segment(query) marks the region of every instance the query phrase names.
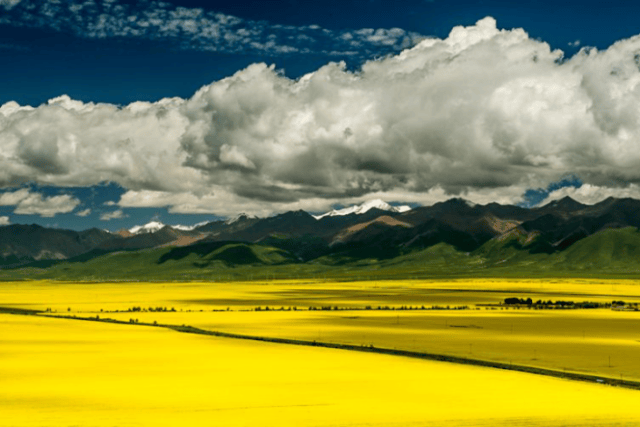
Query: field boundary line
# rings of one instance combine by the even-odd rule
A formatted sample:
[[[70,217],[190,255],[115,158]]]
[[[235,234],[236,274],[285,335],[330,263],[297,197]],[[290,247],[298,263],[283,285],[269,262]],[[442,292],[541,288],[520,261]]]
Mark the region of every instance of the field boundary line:
[[[38,310],[27,309],[10,307],[2,306],[0,306],[0,314],[26,315],[37,315],[41,313],[44,313],[44,311]]]

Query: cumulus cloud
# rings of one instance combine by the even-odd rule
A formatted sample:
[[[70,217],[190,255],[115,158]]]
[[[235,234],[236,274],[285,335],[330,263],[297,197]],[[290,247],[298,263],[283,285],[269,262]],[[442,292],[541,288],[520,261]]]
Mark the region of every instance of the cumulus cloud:
[[[88,209],[83,210],[76,213],[75,215],[82,217],[85,217],[90,215],[92,211],[89,207]]]
[[[22,189],[15,191],[2,193],[0,196],[0,206],[13,206],[17,205],[22,201],[28,198],[31,194],[29,190],[25,188],[26,189]]]
[[[22,215],[39,215],[42,217],[52,217],[60,213],[68,213],[73,211],[80,202],[77,198],[69,195],[62,195],[46,197],[39,193],[35,193],[31,192],[27,189],[21,189],[16,191],[3,193],[0,197],[0,206],[15,206],[14,213]]]
[[[0,185],[8,186],[30,181],[59,186],[91,185],[106,181],[116,182],[128,190],[118,203],[120,207],[167,207],[173,212],[207,212],[222,215],[239,212],[265,214],[293,209],[322,210],[337,202],[350,203],[382,195],[387,200],[428,204],[457,195],[478,202],[520,203],[527,188],[544,188],[569,174],[594,187],[620,193],[640,183],[640,36],[622,40],[603,51],[584,48],[569,60],[542,41],[531,39],[523,29],[499,30],[494,19],[486,18],[469,27],[455,27],[446,39],[426,39],[396,55],[365,63],[358,72],[347,71],[344,63],[331,63],[294,81],[270,66],[256,63],[224,79],[203,87],[189,99],[165,99],[155,103],[137,102],[122,108],[113,105],[85,103],[62,96],[36,108],[7,103],[0,108]]]
[[[387,29],[365,29],[339,32],[322,28],[316,25],[306,26],[273,25],[263,21],[246,20],[233,16],[197,8],[178,7],[163,1],[149,1],[129,2],[118,0],[72,0],[61,2],[57,0],[0,0],[0,5],[10,12],[0,18],[0,23],[21,27],[43,28],[71,33],[83,38],[134,38],[159,41],[180,49],[225,52],[240,52],[255,51],[272,55],[299,53],[321,53],[337,55],[354,55],[376,50],[382,54],[408,47],[423,38],[418,34],[397,28]],[[326,50],[326,46],[331,46],[331,51]]]
[[[122,210],[117,210],[110,212],[104,213],[100,215],[100,220],[103,221],[109,221],[113,219],[118,219],[125,218],[126,216]]]
[[[640,199],[640,186],[636,184],[630,184],[625,187],[613,187],[615,188],[586,184],[578,188],[567,187],[556,190],[550,193],[548,197],[541,203],[543,205],[566,197],[570,197],[575,200],[584,204],[592,205],[600,202],[610,197],[619,198],[631,198]]]
[[[7,216],[0,216],[0,226],[4,226],[12,224],[10,222],[10,218]]]
[[[181,188],[188,188],[194,180],[199,182],[201,173],[196,170],[181,167],[181,160],[187,156],[179,153],[179,140],[188,122],[187,118],[178,109],[181,99],[165,99],[153,104],[138,102],[121,109],[114,105],[86,103],[72,100],[67,96],[61,96],[37,108],[20,107],[12,101],[0,107],[0,185],[9,186],[32,181],[35,177],[38,182],[61,186],[72,185],[91,185],[106,181],[117,182],[128,188],[149,188],[175,191]]]
[[[14,211],[15,214],[28,215],[39,215],[42,217],[52,217],[60,213],[68,213],[73,211],[76,206],[81,202],[77,199],[68,195],[64,195],[48,197],[44,197],[40,194],[34,193],[19,203]]]

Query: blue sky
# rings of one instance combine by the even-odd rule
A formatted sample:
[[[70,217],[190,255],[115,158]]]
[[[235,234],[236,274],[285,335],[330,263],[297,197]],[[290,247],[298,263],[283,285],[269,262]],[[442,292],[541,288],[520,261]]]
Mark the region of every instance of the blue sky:
[[[155,219],[174,224],[192,224],[245,211],[262,216],[297,208],[316,212],[373,198],[427,205],[451,197],[530,205],[569,195],[589,204],[610,196],[636,196],[638,176],[637,65],[640,6],[625,2],[441,0],[242,1],[0,0],[0,171],[0,224],[33,223],[72,229],[129,227]]]
[[[326,55],[321,52],[334,50],[333,39],[329,37],[322,38],[319,43],[297,43],[296,47],[311,49],[308,54],[270,52],[241,46],[236,51],[222,43],[209,42],[210,47],[219,48],[220,52],[202,51],[202,46],[180,47],[182,36],[134,37],[106,37],[83,35],[83,26],[55,28],[55,17],[48,22],[21,23],[21,5],[48,3],[23,0],[12,9],[2,11],[6,16],[4,25],[0,25],[0,53],[10,66],[0,68],[0,102],[14,100],[21,104],[38,105],[60,94],[67,94],[77,100],[123,104],[139,100],[152,101],[171,96],[189,97],[201,86],[228,76],[254,62],[266,61],[284,69],[287,75],[294,78],[315,70],[329,61],[344,59],[355,69],[363,60],[399,50],[372,45],[356,51],[355,55]],[[455,25],[469,25],[486,16],[493,16],[503,28],[524,27],[533,38],[540,39],[572,56],[581,46],[593,46],[604,49],[617,40],[635,35],[639,32],[636,16],[640,11],[640,6],[625,1],[599,2],[570,1],[556,2],[534,1],[488,1],[450,0],[446,1],[406,0],[400,3],[389,0],[331,1],[314,2],[285,0],[261,1],[173,1],[164,8],[145,7],[144,2],[117,1],[129,10],[187,8],[220,13],[243,19],[242,26],[264,21],[267,28],[278,25],[300,27],[315,25],[339,34],[347,30],[399,28],[423,36],[445,37]],[[292,34],[309,32],[299,29],[291,29]],[[60,15],[69,15],[61,10]]]

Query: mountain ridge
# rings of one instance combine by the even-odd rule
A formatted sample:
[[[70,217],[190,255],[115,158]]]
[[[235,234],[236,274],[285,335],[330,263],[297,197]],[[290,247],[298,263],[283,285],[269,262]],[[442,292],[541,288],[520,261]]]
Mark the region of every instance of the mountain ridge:
[[[183,253],[193,253],[195,257],[206,256],[198,251],[219,246],[222,241],[229,245],[246,245],[212,257],[210,262],[198,261],[200,274],[208,268],[247,268],[254,265],[305,265],[304,269],[322,265],[348,265],[361,266],[373,262],[391,263],[395,259],[401,260],[410,255],[447,247],[436,252],[450,257],[471,260],[484,268],[501,268],[533,265],[546,257],[586,265],[588,256],[566,258],[586,244],[596,254],[599,246],[593,242],[609,242],[621,254],[636,253],[635,244],[640,249],[640,234],[614,232],[610,230],[636,230],[640,228],[640,200],[611,198],[593,205],[584,205],[567,197],[540,207],[530,208],[492,203],[484,205],[470,203],[460,198],[402,211],[377,209],[378,201],[365,205],[366,209],[338,215],[324,215],[319,219],[302,210],[287,212],[266,218],[256,218],[241,214],[232,221],[217,220],[186,227],[166,225],[157,221],[119,234],[95,229],[80,232],[45,228],[38,226],[13,225],[0,227],[0,268],[15,269],[32,265],[53,267],[66,263],[77,269],[78,263],[101,258],[110,264],[114,258],[126,263],[122,257],[110,258],[109,253],[125,252],[129,258],[143,250],[173,250],[183,246]],[[276,264],[263,262],[266,258],[254,253],[277,253],[280,261]],[[634,258],[625,255],[618,267],[635,266]],[[558,260],[555,268],[564,269]]]
[[[361,203],[360,205],[356,205],[336,210],[335,209],[320,215],[311,215],[318,220],[328,216],[343,216],[353,214],[360,215],[358,214],[363,214],[374,208],[379,210],[398,213],[402,213],[411,210],[411,207],[407,205],[393,206],[380,199],[376,199]]]

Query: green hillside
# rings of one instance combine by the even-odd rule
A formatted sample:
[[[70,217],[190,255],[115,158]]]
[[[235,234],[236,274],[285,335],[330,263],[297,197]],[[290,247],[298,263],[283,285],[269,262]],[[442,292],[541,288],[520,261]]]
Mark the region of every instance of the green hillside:
[[[577,242],[564,251],[557,254],[554,258],[556,268],[563,266],[568,270],[582,270],[591,271],[596,274],[601,271],[612,272],[619,271],[640,272],[640,231],[632,227],[617,229],[606,229]]]
[[[259,267],[293,263],[294,259],[288,252],[272,247],[239,243],[218,242],[200,244],[184,247],[170,247],[133,251],[121,251],[104,254],[96,257],[80,257],[52,264],[34,263],[24,268],[4,271],[6,276],[15,276],[21,273],[33,277],[86,280],[119,279],[187,280],[192,278],[213,279],[222,274],[229,278],[239,276],[239,270],[255,269]]]
[[[527,233],[518,229],[514,229],[502,236],[490,240],[472,253],[481,258],[485,268],[504,268],[511,267],[515,269],[519,269],[533,267],[539,268],[544,264],[549,262],[550,255],[553,251],[549,244],[543,240],[540,236],[533,233]]]
[[[637,276],[640,272],[640,232],[635,228],[629,227],[620,229],[607,229],[579,241],[563,251],[548,253],[549,244],[535,235],[519,231],[490,240],[473,252],[464,252],[446,243],[439,243],[425,249],[392,247],[361,251],[356,248],[323,256],[310,261],[301,261],[298,255],[284,249],[266,245],[234,242],[212,242],[183,247],[167,247],[135,251],[123,251],[108,253],[95,253],[64,261],[48,262],[37,262],[19,269],[4,269],[0,271],[0,279],[44,278],[66,280],[249,280],[298,278],[331,278],[339,280],[350,280],[380,278],[501,277],[586,277]],[[300,249],[296,244],[292,249]]]

